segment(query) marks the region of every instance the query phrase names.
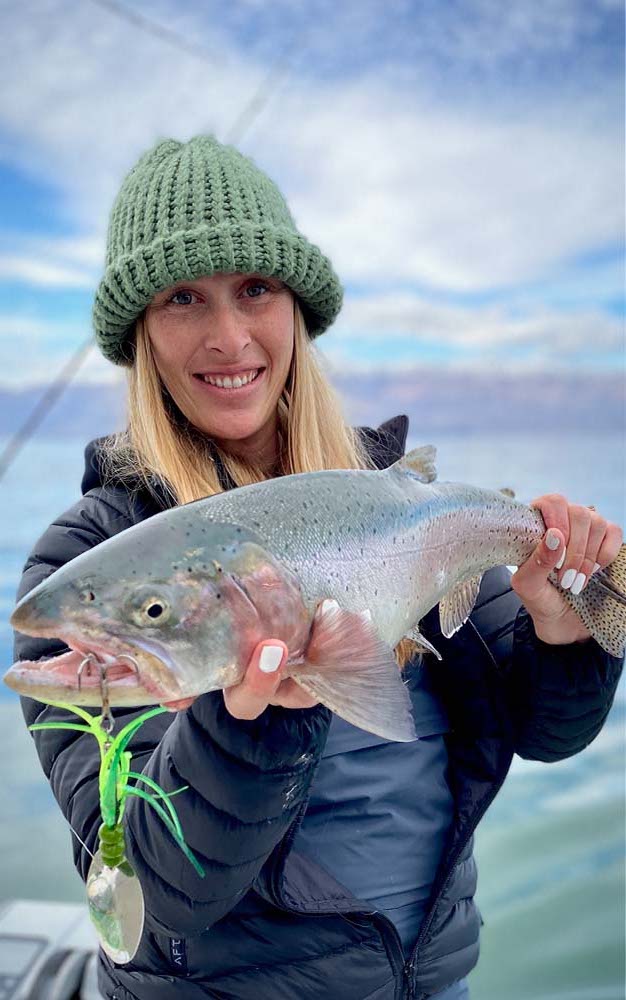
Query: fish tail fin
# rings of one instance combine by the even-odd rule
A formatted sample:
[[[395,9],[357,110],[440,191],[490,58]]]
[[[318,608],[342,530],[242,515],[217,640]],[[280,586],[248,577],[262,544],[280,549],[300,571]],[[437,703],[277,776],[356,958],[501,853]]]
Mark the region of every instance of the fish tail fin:
[[[608,652],[617,657],[622,657],[626,649],[626,544],[622,544],[616,558],[608,567],[592,575],[585,589],[577,596],[566,591],[568,600],[598,643]]]

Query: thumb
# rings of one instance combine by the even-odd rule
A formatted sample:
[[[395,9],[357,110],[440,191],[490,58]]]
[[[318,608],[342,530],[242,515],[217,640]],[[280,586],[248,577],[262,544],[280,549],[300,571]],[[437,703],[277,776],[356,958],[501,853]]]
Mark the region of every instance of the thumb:
[[[270,702],[281,681],[281,667],[288,658],[288,649],[285,643],[275,638],[259,642],[253,652],[245,673],[240,683],[224,690],[224,700],[230,713],[240,719],[255,719],[263,712]]]

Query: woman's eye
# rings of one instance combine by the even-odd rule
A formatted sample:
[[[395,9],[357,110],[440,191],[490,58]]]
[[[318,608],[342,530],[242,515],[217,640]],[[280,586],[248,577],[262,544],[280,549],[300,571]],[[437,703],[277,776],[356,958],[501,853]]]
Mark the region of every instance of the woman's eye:
[[[269,287],[266,283],[262,282],[256,282],[246,287],[246,293],[251,291],[255,294],[249,297],[259,297],[255,290],[262,289],[269,292]]]
[[[186,296],[192,298],[194,294],[189,291],[182,290],[175,293],[170,297],[169,302],[173,302],[175,304],[188,305],[192,303],[190,301],[177,303],[175,301],[177,298]]]

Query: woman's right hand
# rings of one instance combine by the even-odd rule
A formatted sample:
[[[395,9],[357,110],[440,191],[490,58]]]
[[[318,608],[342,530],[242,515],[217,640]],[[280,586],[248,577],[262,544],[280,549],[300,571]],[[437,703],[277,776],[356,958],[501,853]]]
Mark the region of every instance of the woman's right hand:
[[[280,640],[266,639],[258,643],[253,652],[244,676],[238,684],[224,689],[223,694],[226,706],[231,715],[239,719],[254,720],[271,704],[293,709],[313,707],[318,703],[316,699],[308,694],[290,678],[281,679],[281,672],[288,657],[288,650],[286,644]],[[195,698],[186,698],[178,701],[165,703],[165,707],[172,711],[180,711],[192,704]]]
[[[281,679],[281,672],[288,657],[288,648],[282,640],[265,639],[258,643],[254,650],[243,678],[238,684],[225,689],[223,693],[226,706],[231,715],[239,719],[251,720],[256,718],[271,704],[293,709],[314,707],[319,701],[309,695],[291,678]]]

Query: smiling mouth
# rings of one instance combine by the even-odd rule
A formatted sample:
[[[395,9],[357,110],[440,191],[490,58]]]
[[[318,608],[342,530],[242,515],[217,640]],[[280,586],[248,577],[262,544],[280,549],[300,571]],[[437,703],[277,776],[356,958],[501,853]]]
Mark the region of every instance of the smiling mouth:
[[[250,369],[245,372],[239,373],[232,375],[214,375],[203,373],[195,373],[193,377],[202,383],[223,391],[239,391],[252,384],[258,380],[265,370],[264,366],[256,369]]]

